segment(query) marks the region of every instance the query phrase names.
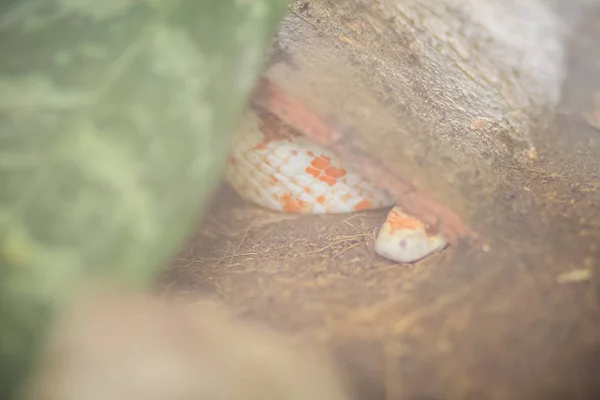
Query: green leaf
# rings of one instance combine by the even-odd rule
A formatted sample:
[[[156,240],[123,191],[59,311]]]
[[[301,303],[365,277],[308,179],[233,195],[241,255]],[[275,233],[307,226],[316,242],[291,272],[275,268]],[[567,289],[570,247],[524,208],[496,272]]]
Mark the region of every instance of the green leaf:
[[[265,59],[268,46],[287,5],[287,0],[51,0],[12,0],[0,4],[0,273],[0,398],[17,384],[31,366],[50,321],[74,294],[85,278],[105,275],[137,288],[145,288],[180,245],[220,177],[233,127],[247,99]]]

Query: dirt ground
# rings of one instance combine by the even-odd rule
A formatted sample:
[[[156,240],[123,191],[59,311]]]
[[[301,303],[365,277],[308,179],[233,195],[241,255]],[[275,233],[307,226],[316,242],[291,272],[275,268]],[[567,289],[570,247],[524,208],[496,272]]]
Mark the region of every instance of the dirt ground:
[[[222,300],[241,316],[259,320],[280,331],[304,340],[326,343],[343,369],[352,377],[358,398],[453,399],[593,399],[600,390],[600,294],[600,130],[593,125],[594,93],[600,90],[600,14],[590,15],[572,45],[564,96],[553,125],[536,133],[542,157],[532,170],[517,170],[490,196],[492,207],[476,210],[471,223],[483,237],[477,244],[455,246],[415,264],[405,265],[390,262],[375,255],[372,246],[374,233],[385,216],[385,210],[348,215],[320,216],[288,215],[267,211],[243,202],[225,185],[220,189],[205,218],[166,274],[162,290],[171,293],[199,293]]]

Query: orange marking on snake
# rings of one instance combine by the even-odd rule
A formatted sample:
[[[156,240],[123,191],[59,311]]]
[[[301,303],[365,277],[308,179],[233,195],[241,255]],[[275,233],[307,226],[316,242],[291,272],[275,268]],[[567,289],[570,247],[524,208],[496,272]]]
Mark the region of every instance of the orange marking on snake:
[[[316,178],[319,177],[320,173],[320,171],[310,166],[306,168],[305,171],[306,172]]]
[[[329,176],[335,178],[340,178],[346,175],[346,170],[342,168],[339,168],[332,166],[325,170],[325,173]]]
[[[321,195],[316,198],[316,202],[322,205],[326,204],[325,203],[325,199],[326,201],[325,195]]]
[[[304,201],[294,198],[291,193],[286,193],[280,198],[284,205],[282,210],[289,212],[302,212],[307,204]]]
[[[353,208],[353,210],[357,211],[368,210],[372,208],[373,206],[372,202],[368,200],[363,200],[355,205]]]
[[[327,183],[330,187],[336,184],[338,179],[346,174],[346,170],[332,166],[331,165],[331,158],[327,156],[321,156],[314,158],[311,162],[311,166],[307,167],[305,171],[321,181]]]
[[[319,176],[317,179],[328,184],[329,186],[333,186],[334,185],[337,183],[337,179],[336,178],[325,175],[326,176]]]
[[[270,176],[269,174],[269,177],[271,181],[272,184],[277,184],[279,181],[275,176],[271,174]]]
[[[324,170],[330,166],[330,161],[329,159],[328,161],[326,157],[316,157],[318,158],[314,158],[311,162],[311,166],[318,169],[323,170]]]
[[[417,219],[409,216],[403,216],[393,211],[389,213],[387,221],[390,226],[390,229],[392,233],[402,229],[417,229],[423,226],[423,223]]]

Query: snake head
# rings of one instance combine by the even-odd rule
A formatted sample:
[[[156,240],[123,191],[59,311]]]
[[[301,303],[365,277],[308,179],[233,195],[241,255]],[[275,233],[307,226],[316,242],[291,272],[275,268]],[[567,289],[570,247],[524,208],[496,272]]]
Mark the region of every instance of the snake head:
[[[425,225],[417,219],[406,214],[398,207],[394,207],[388,214],[387,218],[380,230],[375,241],[375,251],[380,255],[398,262],[409,263],[417,261],[447,246],[446,240],[440,235],[428,235]]]

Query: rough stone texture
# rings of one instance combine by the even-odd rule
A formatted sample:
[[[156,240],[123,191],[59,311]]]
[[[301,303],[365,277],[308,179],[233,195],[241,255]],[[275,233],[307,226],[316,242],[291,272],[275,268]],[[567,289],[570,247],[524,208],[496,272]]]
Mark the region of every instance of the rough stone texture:
[[[544,1],[392,1],[296,1],[278,34],[274,61],[265,75],[289,93],[325,117],[340,131],[345,142],[362,151],[373,154],[407,184],[430,193],[456,212],[468,223],[474,208],[484,199],[480,194],[494,189],[506,171],[505,164],[528,164],[536,146],[531,133],[535,126],[544,122],[544,111],[558,102],[565,68],[566,39],[571,27]],[[350,161],[358,157],[349,154]]]

